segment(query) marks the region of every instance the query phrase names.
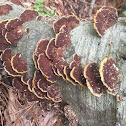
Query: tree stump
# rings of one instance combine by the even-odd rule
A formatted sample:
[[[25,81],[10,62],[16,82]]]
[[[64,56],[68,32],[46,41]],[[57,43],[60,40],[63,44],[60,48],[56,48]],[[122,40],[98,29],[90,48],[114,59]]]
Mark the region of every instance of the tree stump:
[[[125,101],[121,102],[117,102],[115,97],[111,95],[106,94],[98,98],[91,94],[88,88],[83,88],[79,86],[75,86],[61,78],[58,80],[57,85],[61,91],[63,96],[63,100],[72,106],[76,113],[79,121],[79,126],[114,126],[119,123],[121,126],[125,126],[126,124],[126,75],[125,77],[126,69],[126,23],[124,18],[120,18],[116,24],[112,27],[108,29],[103,37],[99,37],[94,28],[92,22],[88,21],[82,21],[78,27],[74,28],[71,32],[71,43],[66,52],[65,60],[69,63],[72,61],[72,56],[75,52],[82,58],[81,63],[83,68],[90,62],[96,62],[99,64],[104,58],[109,57],[113,57],[116,62],[118,67],[121,74],[121,78],[119,86],[119,92]],[[17,47],[12,47],[14,53],[21,52],[24,58],[28,63],[28,74],[31,78],[35,69],[34,64],[32,59],[32,55],[37,43],[40,39],[44,39],[46,38],[50,39],[55,37],[51,23],[48,23],[42,20],[38,21],[34,20],[23,24],[23,29],[29,28],[29,33],[24,33],[24,35],[20,41]],[[7,2],[8,3],[13,6],[13,10],[8,14],[0,17],[0,21],[6,19],[11,19],[20,16],[24,9],[23,7]],[[2,4],[7,3],[4,0]],[[111,45],[109,44],[111,41]]]

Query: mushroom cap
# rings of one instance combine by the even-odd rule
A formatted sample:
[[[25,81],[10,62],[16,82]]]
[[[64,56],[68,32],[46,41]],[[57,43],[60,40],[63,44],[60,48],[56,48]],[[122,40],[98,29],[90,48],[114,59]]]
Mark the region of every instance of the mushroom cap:
[[[72,84],[76,86],[78,83],[76,83],[74,79],[72,79],[70,75],[71,71],[72,70],[68,67],[70,66],[65,66],[63,71],[66,77],[66,81],[67,80],[72,83]]]
[[[41,72],[46,78],[50,78],[54,75],[56,74],[53,73],[52,66],[53,65],[51,60],[48,59],[44,53],[43,53],[41,54],[40,54],[37,61],[38,65],[38,67]]]
[[[64,25],[67,25],[67,17],[63,17],[57,21],[53,23],[53,27],[54,31],[56,34],[60,32],[60,28]]]
[[[43,99],[48,99],[47,94],[46,92],[42,92],[39,88],[33,87],[32,90],[33,92],[38,98]]]
[[[7,61],[3,62],[3,65],[6,72],[10,75],[14,77],[17,77],[22,76],[20,74],[14,71],[11,65],[11,61]]]
[[[9,32],[15,29],[20,26],[22,26],[23,22],[18,18],[16,18],[12,19],[8,20],[8,21],[5,26],[5,27],[7,31],[8,32]]]
[[[63,71],[65,66],[68,66],[68,63],[62,58],[57,58],[59,59],[55,59],[53,62],[54,67],[57,69],[57,72],[59,76],[61,76],[65,81],[66,77]]]
[[[49,42],[49,40],[47,39],[44,39],[40,40],[38,43],[37,41],[37,45],[35,51],[36,56],[39,56],[39,54],[44,53],[45,53],[45,51]]]
[[[73,53],[73,60],[76,61],[81,62],[81,57],[79,56],[75,53],[74,55]]]
[[[66,47],[64,48],[68,47],[71,42],[70,35],[70,33],[68,31],[64,30],[60,31],[57,35],[56,33],[55,45],[57,48],[61,48]],[[64,27],[66,27],[65,25]]]
[[[64,52],[62,48],[56,48],[55,44],[55,40],[53,37],[49,42],[48,44],[45,52],[47,57],[51,60],[53,61],[54,58],[63,57],[64,57]]]
[[[38,55],[37,57],[35,52],[33,52],[33,58],[34,64],[36,69],[38,69],[38,63],[37,65]]]
[[[111,91],[113,92],[113,91],[116,93],[111,93],[111,94],[116,95],[118,91],[117,92],[118,88],[118,85],[120,81],[120,76],[119,69],[117,67],[115,62],[111,56],[110,58],[106,58],[102,61],[101,62],[99,71],[100,73],[101,79],[104,85],[108,88],[109,92]]]
[[[25,10],[20,16],[21,21],[24,23],[25,23],[34,19],[38,16],[38,12],[33,10]]]
[[[97,11],[95,16],[94,17],[94,27],[99,35],[100,36],[102,37],[105,33],[105,32],[108,28],[112,26],[116,23],[118,16],[116,8],[110,7],[103,7],[101,8]]]
[[[42,73],[38,70],[37,69],[34,73],[33,82],[33,87],[37,87],[36,88],[39,86],[37,84],[40,79],[44,77],[43,76]]]
[[[28,79],[27,83],[28,87],[28,89],[31,93],[32,92],[33,84],[33,79]]]
[[[5,5],[1,5],[0,8],[0,16],[3,15],[8,15],[11,10],[13,9],[11,5],[7,4]]]
[[[14,71],[20,74],[23,74],[27,72],[27,63],[23,58],[21,55],[21,53],[18,53],[14,55],[11,59],[11,65]]]
[[[48,86],[47,92],[47,96],[54,102],[61,102],[62,101],[62,97],[61,93],[55,85],[50,85],[52,86]]]
[[[76,81],[79,85],[80,83],[80,87],[81,85],[84,89],[86,85],[86,81],[83,75],[83,71],[81,66],[75,66],[77,67],[73,67],[70,74],[71,78],[75,80],[75,83]]]
[[[1,37],[0,40],[0,51],[5,51],[3,50],[7,49],[9,44],[8,43],[4,37]]]
[[[11,61],[11,59],[13,56],[12,52],[10,48],[8,48],[4,50],[1,55],[1,60],[4,61]]]
[[[21,0],[7,0],[15,4],[23,6],[21,2],[19,1]]]
[[[22,27],[20,26],[16,28],[17,29],[12,30],[9,32],[6,31],[5,36],[6,41],[10,44],[15,45],[13,46],[17,46],[17,45],[19,41],[23,36],[24,31]]]
[[[38,88],[43,92],[47,92],[48,85],[49,86],[53,84],[49,82],[48,82],[44,76],[37,82],[37,84]]]
[[[86,79],[87,85],[91,93],[96,96],[99,97],[103,94],[103,86],[100,76],[97,63],[93,62],[91,63],[89,63],[85,66],[84,71],[84,76]]]
[[[21,81],[25,84],[27,85],[27,81],[29,80],[26,75],[22,75],[21,77]]]
[[[53,23],[53,27],[54,31],[56,34],[60,32],[62,26],[65,25],[67,27],[68,31],[72,30],[74,28],[79,25],[80,22],[78,18],[74,15],[71,15],[67,17],[63,17],[57,21]]]
[[[5,24],[9,21],[7,20],[2,20],[4,21],[0,21],[0,38],[3,37],[2,34],[2,30],[5,29]]]

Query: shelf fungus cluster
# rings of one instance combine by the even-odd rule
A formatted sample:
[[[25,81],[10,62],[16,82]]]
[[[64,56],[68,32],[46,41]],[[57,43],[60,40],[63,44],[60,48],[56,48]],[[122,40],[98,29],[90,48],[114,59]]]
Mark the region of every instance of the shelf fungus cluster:
[[[62,96],[60,91],[55,85],[58,77],[62,77],[63,79],[68,81],[74,85],[79,85],[84,88],[87,86],[93,95],[99,97],[104,94],[105,89],[108,93],[114,95],[118,95],[118,85],[120,77],[119,71],[114,60],[111,58],[107,58],[102,61],[100,65],[100,69],[98,68],[98,64],[94,62],[87,64],[83,70],[81,63],[81,57],[76,54],[73,55],[73,59],[69,65],[64,59],[66,48],[70,46],[71,40],[70,30],[80,25],[80,20],[76,16],[72,15],[67,17],[63,17],[57,21],[53,23],[53,29],[55,33],[55,38],[49,39],[51,40],[46,39],[42,39],[36,43],[37,45],[33,54],[33,59],[36,70],[34,74],[33,78],[28,79],[25,73],[27,73],[27,63],[22,56],[20,52],[14,55],[9,47],[10,44],[16,46],[19,42],[23,35],[24,31],[22,25],[25,23],[34,19],[38,16],[38,12],[31,10],[25,10],[20,16],[19,18],[12,19],[8,19],[0,22],[0,51],[2,51],[1,58],[5,70],[12,78],[12,85],[17,89],[25,93],[27,98],[29,102],[44,99],[49,100],[55,102],[62,102]],[[117,19],[117,14],[115,8],[103,7],[96,13],[94,25],[99,35],[103,37],[105,30],[113,25]],[[27,28],[27,33],[29,30]]]
[[[110,7],[105,7],[107,6],[100,8],[97,12],[94,17],[94,27],[99,35],[100,36],[102,37],[105,33],[105,32],[107,29],[115,24],[118,18],[118,16],[116,8]]]

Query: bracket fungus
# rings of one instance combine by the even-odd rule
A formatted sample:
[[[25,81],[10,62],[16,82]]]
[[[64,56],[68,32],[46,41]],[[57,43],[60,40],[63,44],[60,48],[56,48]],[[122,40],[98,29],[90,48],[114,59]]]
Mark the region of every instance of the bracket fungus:
[[[110,7],[103,7],[99,9],[94,17],[94,27],[99,35],[100,36],[102,37],[105,33],[105,32],[107,29],[115,24],[118,18],[118,16],[116,8]]]
[[[11,10],[13,9],[11,5],[7,4],[5,5],[1,5],[0,8],[0,16],[3,15],[8,15]]]
[[[84,77],[86,78],[86,82],[87,86],[93,95],[98,96],[96,97],[100,97],[103,93],[103,86],[100,76],[98,67],[97,63],[93,62],[91,63],[89,63],[85,66],[84,71]]]
[[[117,95],[118,91],[118,86],[120,79],[120,75],[119,70],[116,65],[116,63],[111,56],[110,58],[106,58],[102,61],[101,62],[99,71],[100,73],[101,79],[103,83],[107,88],[108,89],[108,93],[113,95]]]
[[[11,44],[15,46],[17,46],[18,43],[21,38],[22,38],[24,31],[22,27],[23,22],[18,18],[14,18],[16,19],[10,19],[5,25],[5,31],[4,32],[6,41],[10,44]]]
[[[47,95],[52,101],[57,102],[61,102],[62,101],[62,97],[61,93],[55,85],[50,85],[52,86],[48,86],[47,93]]]
[[[28,87],[28,89],[31,93],[32,92],[33,84],[33,79],[28,79],[27,83]]]
[[[21,55],[21,53],[18,53],[14,55],[11,59],[11,64],[14,71],[20,74],[23,74],[27,72],[27,63],[23,58]]]
[[[25,10],[20,16],[21,21],[24,23],[25,23],[34,19],[38,16],[38,12],[33,10]]]
[[[60,32],[60,28],[65,25],[66,26],[67,26],[68,31],[72,30],[74,28],[79,25],[80,21],[75,15],[71,15],[67,17],[63,17],[57,21],[53,23],[53,27],[54,31],[56,34]]]

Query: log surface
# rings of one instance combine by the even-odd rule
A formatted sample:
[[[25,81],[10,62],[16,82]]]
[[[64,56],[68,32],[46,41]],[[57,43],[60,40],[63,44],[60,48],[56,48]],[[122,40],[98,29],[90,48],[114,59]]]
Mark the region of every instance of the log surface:
[[[93,27],[93,23],[85,21],[81,22],[80,25],[71,31],[71,44],[67,50],[65,58],[68,63],[70,63],[72,59],[72,54],[76,53],[81,56],[82,61],[81,62],[83,68],[88,63],[93,61],[99,64],[104,58],[109,57],[113,57],[116,62],[121,74],[121,80],[119,86],[119,94],[123,96],[124,102],[117,102],[115,97],[108,94],[106,94],[98,98],[91,94],[88,88],[83,88],[79,86],[75,86],[70,83],[62,80],[64,79],[59,79],[57,86],[59,86],[63,96],[64,101],[71,105],[76,112],[79,122],[78,126],[120,126],[118,125],[125,126],[126,124],[126,75],[125,77],[126,69],[126,24],[125,19],[120,19],[113,27],[109,28],[104,36],[100,38]],[[21,52],[24,58],[28,63],[29,76],[33,76],[33,73],[35,69],[33,64],[32,55],[37,43],[40,39],[44,39],[46,38],[50,39],[56,36],[55,35],[52,28],[52,24],[47,23],[43,21],[38,21],[34,20],[27,23],[23,24],[23,28],[29,28],[30,32],[27,34],[25,33],[23,37],[19,43],[17,47],[12,47],[14,53]],[[8,15],[0,17],[0,21],[8,18],[9,19],[17,17],[23,12],[24,8],[20,6],[14,5],[9,2],[13,7],[15,9]],[[110,47],[109,42],[113,43]]]

